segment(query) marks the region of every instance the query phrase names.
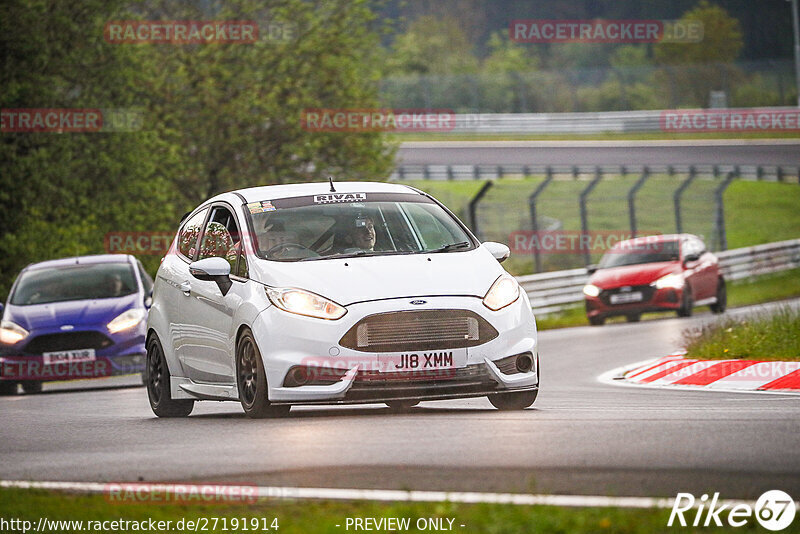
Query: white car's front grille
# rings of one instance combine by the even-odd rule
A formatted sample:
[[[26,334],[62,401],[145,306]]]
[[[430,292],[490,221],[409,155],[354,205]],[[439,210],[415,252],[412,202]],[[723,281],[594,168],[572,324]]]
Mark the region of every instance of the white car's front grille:
[[[407,320],[396,323],[361,323],[357,329],[357,344],[359,348],[363,348],[390,343],[406,344],[429,343],[439,341],[454,341],[479,340],[479,327],[477,319],[473,317],[463,317],[441,318],[430,317],[426,319]]]
[[[397,312],[373,315],[363,319],[352,328],[341,340],[342,345],[356,350],[381,352],[465,347],[479,345],[497,337],[498,333],[490,324],[473,312],[466,310],[426,310]]]

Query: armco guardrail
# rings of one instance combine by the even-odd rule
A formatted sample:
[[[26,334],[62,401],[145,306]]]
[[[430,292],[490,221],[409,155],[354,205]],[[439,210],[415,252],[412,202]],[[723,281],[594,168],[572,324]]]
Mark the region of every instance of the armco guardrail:
[[[789,240],[725,251],[716,253],[726,280],[731,281],[800,267],[800,239]],[[585,268],[575,269],[522,276],[517,278],[528,295],[535,313],[546,314],[560,311],[566,307],[583,301],[582,289],[589,278]]]
[[[562,133],[586,134],[611,132],[624,133],[658,132],[663,130],[662,115],[672,110],[643,110],[631,111],[564,113],[491,113],[455,114],[455,126],[451,133],[531,134],[551,134]],[[730,108],[715,110],[720,112],[750,114],[758,111],[779,112],[783,111],[796,112],[797,108],[785,107],[765,107],[763,108]]]

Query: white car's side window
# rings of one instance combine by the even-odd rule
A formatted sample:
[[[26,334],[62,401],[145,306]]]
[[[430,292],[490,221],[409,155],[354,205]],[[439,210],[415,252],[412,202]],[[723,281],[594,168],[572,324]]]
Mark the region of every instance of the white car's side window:
[[[180,254],[191,261],[195,258],[197,250],[197,243],[202,227],[203,222],[209,209],[203,209],[190,218],[184,225],[180,231],[178,241],[178,250]]]

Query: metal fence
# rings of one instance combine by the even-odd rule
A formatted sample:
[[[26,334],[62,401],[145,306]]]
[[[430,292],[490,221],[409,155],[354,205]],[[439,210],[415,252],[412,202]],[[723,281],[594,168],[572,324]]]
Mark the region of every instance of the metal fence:
[[[642,133],[663,132],[665,127],[663,116],[668,110],[643,110],[637,111],[585,112],[551,113],[459,113],[454,115],[454,129],[436,133],[469,134],[539,134],[543,135],[560,134]],[[747,115],[759,111],[773,113],[797,113],[797,108],[787,107],[766,107],[762,108],[737,108],[725,109],[724,113]]]
[[[574,249],[543,253],[536,245],[521,250],[516,244],[527,236],[538,236],[542,232],[614,232],[623,240],[631,236],[663,233],[692,233],[702,236],[711,250],[718,251],[729,248],[724,213],[724,192],[736,179],[784,182],[800,182],[800,168],[773,166],[650,166],[626,167],[486,165],[464,166],[405,165],[398,168],[394,179],[427,180],[421,187],[430,191],[466,221],[478,238],[507,243],[514,253],[509,262],[517,272],[541,272],[583,267],[598,259],[603,250]],[[445,180],[471,180],[484,179],[470,187],[454,187],[435,182]],[[455,189],[466,190],[469,197],[452,195]]]
[[[717,253],[723,274],[728,282],[796,268],[800,267],[800,239],[784,241],[730,250]],[[517,278],[521,285],[528,295],[535,313],[544,314],[553,313],[583,301],[582,287],[587,283],[589,276],[585,268],[575,269],[522,276]]]

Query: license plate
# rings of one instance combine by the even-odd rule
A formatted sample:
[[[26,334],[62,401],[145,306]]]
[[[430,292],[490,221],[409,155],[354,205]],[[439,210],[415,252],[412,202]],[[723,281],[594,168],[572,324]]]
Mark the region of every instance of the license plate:
[[[381,370],[385,372],[402,372],[462,368],[467,366],[467,348],[454,349],[421,351],[411,351],[377,355]]]
[[[642,292],[632,292],[628,293],[621,293],[615,294],[610,296],[610,300],[611,304],[621,304],[634,302],[638,302],[642,301],[643,297]]]
[[[71,363],[76,362],[91,361],[95,360],[95,349],[79,349],[81,350],[76,350],[52,352],[43,353],[43,359],[45,364],[48,365],[60,363]]]

